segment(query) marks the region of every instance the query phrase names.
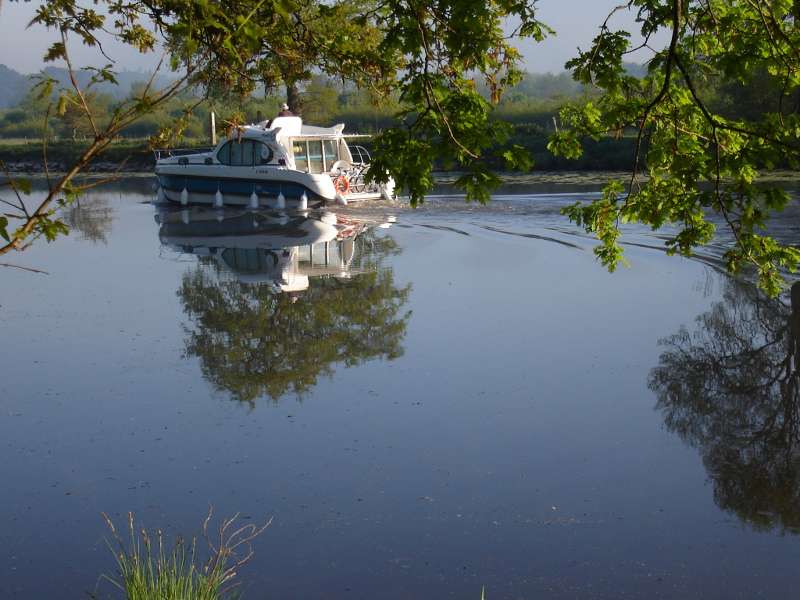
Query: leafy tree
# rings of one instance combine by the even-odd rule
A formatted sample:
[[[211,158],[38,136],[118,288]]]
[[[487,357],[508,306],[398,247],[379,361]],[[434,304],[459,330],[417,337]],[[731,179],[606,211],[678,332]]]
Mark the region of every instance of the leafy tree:
[[[800,282],[792,287],[792,307],[788,307],[779,299],[766,299],[753,285],[726,278],[723,299],[698,318],[694,332],[684,329],[660,342],[665,348],[658,366],[651,371],[649,384],[659,397],[657,407],[662,412],[667,427],[701,452],[705,466],[713,482],[715,500],[722,509],[731,511],[757,529],[800,531]]]
[[[303,115],[305,119],[311,122],[327,122],[337,112],[339,95],[338,91],[327,78],[317,76],[312,78],[308,85],[304,88],[303,99],[304,110]]]
[[[571,158],[581,154],[581,139],[633,133],[637,139],[630,180],[609,182],[601,199],[588,204],[576,204],[566,211],[570,218],[600,239],[596,254],[612,271],[623,258],[619,238],[619,223],[638,222],[658,228],[667,223],[678,224],[678,231],[666,241],[669,252],[690,255],[696,247],[711,240],[716,228],[708,216],[716,212],[733,232],[735,243],[725,254],[728,270],[735,273],[748,266],[756,269],[760,286],[774,296],[780,289],[783,269],[796,270],[800,255],[796,247],[777,243],[767,232],[768,217],[790,200],[785,190],[757,184],[758,172],[780,165],[800,168],[800,116],[793,101],[800,86],[800,30],[797,19],[800,10],[795,0],[629,0],[624,8],[635,11],[647,47],[652,47],[653,36],[662,29],[670,32],[669,44],[654,53],[643,79],[628,74],[623,61],[632,50],[629,32],[612,29],[610,15],[590,47],[568,63],[578,81],[601,88],[603,96],[582,106],[567,106],[562,112],[562,121],[569,126],[552,137],[550,149]],[[740,86],[759,77],[768,77],[773,84],[760,89],[764,111],[733,114],[716,109],[707,92],[711,84],[728,88]]]
[[[520,81],[519,54],[502,27],[508,19],[516,20],[519,25],[512,36],[531,37],[540,41],[550,30],[535,18],[535,1],[440,0],[422,3],[390,0],[385,3],[381,23],[385,36],[380,49],[405,58],[396,80],[400,90],[401,125],[385,131],[375,140],[371,177],[384,181],[390,174],[401,188],[408,191],[411,204],[416,205],[433,186],[432,165],[437,158],[445,167],[465,171],[455,182],[471,200],[488,201],[491,191],[500,181],[484,157],[509,139],[511,129],[507,123],[489,119],[493,104],[498,103],[505,88]],[[530,168],[529,156],[521,147],[515,146],[502,153],[506,166],[512,168]],[[489,100],[481,95],[476,85],[476,79],[485,81],[489,91]]]
[[[398,288],[395,284],[392,269],[378,265],[384,256],[397,250],[392,238],[374,238],[370,232],[358,237],[354,268],[363,271],[349,279],[312,278],[308,289],[298,296],[275,292],[270,286],[243,282],[224,275],[217,261],[205,259],[184,274],[178,294],[184,309],[193,324],[186,331],[186,356],[198,356],[205,377],[217,388],[229,392],[235,399],[251,403],[266,394],[275,400],[288,393],[303,394],[315,385],[320,376],[332,375],[336,364],[352,366],[377,358],[393,359],[403,355],[402,342],[410,314],[401,312],[410,291],[409,287]]]
[[[271,36],[263,38],[262,46],[247,66],[251,79],[265,85],[268,90],[275,90],[280,84],[284,87],[289,108],[297,114],[304,113],[306,97],[299,88],[304,82],[313,80],[315,68],[328,75],[355,81],[362,85],[389,85],[400,58],[398,54],[387,54],[379,48],[383,35],[377,15],[385,9],[373,0],[341,0],[331,3],[324,3],[311,0],[294,0],[283,13],[267,3],[258,2],[255,8],[258,21],[270,23]]]

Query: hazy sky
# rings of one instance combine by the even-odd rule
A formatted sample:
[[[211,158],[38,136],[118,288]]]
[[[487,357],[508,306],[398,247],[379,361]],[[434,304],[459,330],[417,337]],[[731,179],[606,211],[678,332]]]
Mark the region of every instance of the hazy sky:
[[[526,41],[520,44],[528,70],[540,72],[548,71],[557,72],[562,70],[565,62],[575,55],[577,46],[585,48],[596,34],[599,26],[613,7],[621,4],[620,0],[539,0],[539,18],[556,30],[558,35],[540,44]],[[46,48],[54,39],[53,33],[41,27],[26,28],[38,2],[2,2],[0,10],[0,63],[24,73],[37,72],[43,65],[41,58]],[[120,63],[117,69],[144,70],[152,68],[155,62],[153,55],[141,55],[134,50],[111,44],[106,47],[107,53]],[[97,65],[102,62],[95,50],[85,49],[76,42],[70,51],[76,63]],[[632,15],[620,12],[616,15],[612,23],[616,27],[634,32],[638,31]]]

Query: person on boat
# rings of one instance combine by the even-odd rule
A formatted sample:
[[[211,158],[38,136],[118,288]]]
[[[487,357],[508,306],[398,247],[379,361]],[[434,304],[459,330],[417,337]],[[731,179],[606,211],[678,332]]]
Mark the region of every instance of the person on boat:
[[[288,104],[284,103],[281,106],[277,116],[280,117],[295,116],[293,112],[290,110]]]

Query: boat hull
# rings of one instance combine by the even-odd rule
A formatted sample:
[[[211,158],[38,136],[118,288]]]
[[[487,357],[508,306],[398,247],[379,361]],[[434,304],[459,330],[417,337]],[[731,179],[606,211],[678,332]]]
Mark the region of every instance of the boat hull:
[[[329,175],[312,175],[291,170],[224,167],[225,171],[212,167],[205,167],[201,172],[193,166],[157,167],[156,174],[159,185],[166,199],[172,202],[213,205],[221,199],[221,204],[235,206],[253,206],[255,200],[259,207],[283,208],[279,202],[279,196],[283,197],[286,207],[292,207],[301,203],[304,196],[308,207],[324,204],[377,199],[387,196],[382,187],[374,192],[352,193],[342,197],[336,191]]]

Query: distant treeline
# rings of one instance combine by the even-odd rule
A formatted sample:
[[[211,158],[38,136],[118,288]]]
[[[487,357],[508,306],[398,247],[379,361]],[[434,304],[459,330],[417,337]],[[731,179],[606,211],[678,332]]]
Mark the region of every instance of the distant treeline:
[[[150,137],[183,116],[183,137],[188,139],[208,137],[208,112],[215,111],[219,128],[224,130],[226,122],[252,122],[274,116],[284,99],[279,96],[261,93],[244,99],[211,99],[197,106],[187,116],[186,109],[195,104],[199,98],[186,92],[123,131],[124,137]],[[337,122],[344,122],[349,130],[372,134],[395,123],[394,116],[401,106],[391,99],[375,102],[367,92],[343,86],[323,77],[314,77],[305,85],[302,94],[304,120],[322,125]],[[537,124],[552,128],[552,118],[562,103],[587,96],[586,90],[566,73],[556,74],[529,74],[516,86],[506,93],[497,111],[497,117],[516,123]],[[38,89],[32,88],[37,80],[24,77],[0,65],[0,90],[5,82],[9,95],[19,98],[12,104],[5,105],[0,100],[0,138],[19,139],[41,137],[52,98],[40,98]],[[145,74],[127,74],[117,87],[107,83],[92,88],[85,95],[99,122],[111,113],[124,100],[138,97],[146,84]],[[47,129],[49,137],[79,139],[91,134],[90,122],[68,102],[65,113],[58,116],[51,106]],[[55,68],[41,73],[53,78],[67,89],[66,74]]]
[[[554,158],[546,149],[548,136],[558,127],[559,108],[568,102],[579,103],[591,101],[596,92],[575,82],[568,73],[554,74],[526,74],[520,83],[507,91],[494,112],[494,118],[512,123],[514,132],[509,144],[521,145],[530,151],[538,169],[623,170],[630,167],[633,151],[632,137],[624,135],[618,139],[609,137],[587,144],[584,156],[577,161]],[[147,139],[180,122],[180,131],[170,141],[171,145],[186,146],[207,145],[210,137],[209,112],[215,111],[218,133],[223,135],[232,124],[250,123],[274,117],[284,98],[264,93],[241,99],[210,99],[198,104],[199,98],[190,92],[171,100],[124,130],[121,137],[130,139],[102,160],[116,162],[124,152],[136,152],[132,164],[144,166],[153,160],[146,151]],[[91,125],[79,109],[68,103],[62,115],[53,110],[51,98],[40,98],[38,91],[29,87],[16,106],[0,110],[0,157],[7,162],[35,162],[41,158],[40,141],[46,128],[52,161],[67,163],[77,153],[83,140],[91,135]],[[395,124],[400,104],[392,99],[377,102],[364,91],[350,88],[318,75],[307,83],[302,92],[302,116],[306,122],[323,125],[344,123],[346,132],[375,133]],[[766,78],[735,86],[717,86],[708,81],[702,91],[709,105],[726,116],[753,119],[771,108],[762,106],[760,90],[772,80]],[[93,89],[85,95],[100,125],[122,101],[141,95],[145,81],[126,74],[127,89],[122,93],[123,85]],[[629,72],[635,76],[644,75],[644,68],[638,65],[630,65]],[[0,86],[6,74],[0,64]],[[63,75],[53,71],[47,74],[58,79]]]

